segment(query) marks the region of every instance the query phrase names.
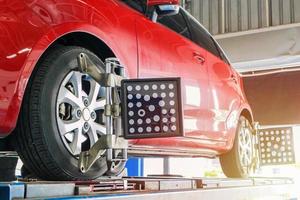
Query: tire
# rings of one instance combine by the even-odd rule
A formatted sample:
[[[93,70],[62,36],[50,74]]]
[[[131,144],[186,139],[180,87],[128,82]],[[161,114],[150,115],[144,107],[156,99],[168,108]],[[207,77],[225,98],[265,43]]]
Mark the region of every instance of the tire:
[[[88,150],[101,134],[98,134],[98,130],[94,129],[94,125],[89,125],[88,129],[80,124],[77,128],[68,133],[66,128],[67,124],[73,120],[79,121],[92,119],[92,111],[88,111],[79,115],[75,110],[76,106],[71,106],[75,101],[69,104],[64,102],[60,104],[58,103],[64,99],[60,97],[61,91],[67,90],[78,96],[77,100],[91,98],[86,90],[92,91],[92,79],[84,75],[80,75],[79,81],[88,81],[90,86],[83,87],[83,84],[78,84],[82,90],[72,82],[71,86],[64,85],[66,80],[71,81],[72,77],[80,73],[73,70],[78,69],[77,56],[81,53],[87,54],[95,64],[105,67],[103,62],[94,54],[86,49],[75,46],[59,46],[50,50],[42,57],[38,63],[26,90],[15,134],[17,151],[25,166],[28,170],[42,179],[47,180],[87,180],[94,179],[101,176],[106,173],[108,169],[105,157],[100,158],[91,168],[87,173],[81,173],[78,167],[78,157],[79,151]],[[94,116],[93,121],[87,123],[95,124],[98,119],[98,115]],[[73,134],[72,139],[66,137],[69,134]],[[96,94],[95,101],[99,97]],[[84,103],[79,105],[85,105],[85,101]],[[87,117],[89,113],[91,117]]]
[[[255,163],[255,157],[254,138],[254,134],[250,124],[249,120],[242,116],[241,116],[239,120],[234,142],[232,149],[227,153],[220,156],[220,163],[223,171],[225,175],[229,178],[247,178],[253,170],[253,167]],[[243,140],[242,137],[246,135],[247,140]],[[242,140],[244,141],[248,141],[250,142],[245,142],[246,146]],[[248,152],[245,154],[239,152],[241,152]],[[246,134],[243,134],[243,130],[244,132]]]
[[[108,171],[104,174],[107,176],[121,176],[123,171],[124,171],[126,163],[126,161],[119,161],[119,162],[115,164],[115,163],[108,164]]]
[[[24,179],[37,179],[37,176],[33,174],[32,173],[32,172],[27,169],[24,165],[22,165],[21,170],[21,177]]]
[[[107,176],[117,176],[121,175],[125,168],[126,162],[127,161],[112,161],[114,162],[109,162],[107,163],[108,169],[106,173],[104,174]],[[118,154],[122,154],[122,151],[116,150],[115,154],[120,155]]]

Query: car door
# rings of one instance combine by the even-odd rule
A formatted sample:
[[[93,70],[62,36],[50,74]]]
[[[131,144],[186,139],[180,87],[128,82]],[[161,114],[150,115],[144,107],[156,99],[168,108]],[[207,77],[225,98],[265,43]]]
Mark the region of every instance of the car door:
[[[208,105],[209,109],[209,121],[207,125],[210,136],[211,139],[220,140],[225,140],[228,135],[228,130],[235,126],[234,120],[229,119],[231,114],[233,116],[238,114],[236,113],[232,113],[239,105],[239,98],[237,90],[238,88],[238,84],[236,74],[231,68],[229,63],[224,53],[219,47],[215,41],[205,28],[190,15],[187,13],[188,20],[190,27],[194,40],[198,42],[200,46],[204,47],[207,51],[207,62],[209,82],[210,87],[209,94],[212,98]]]
[[[217,48],[220,53],[219,57],[213,54],[208,55],[208,57],[211,57],[208,69],[209,79],[211,89],[212,101],[210,107],[212,108],[213,118],[210,129],[213,134],[219,133],[221,138],[227,139],[232,135],[235,130],[237,124],[238,116],[238,112],[240,105],[240,89],[237,72],[234,71],[225,57],[221,49],[220,50],[215,42]]]
[[[181,77],[182,81],[182,89],[184,116],[185,137],[200,137],[202,133],[208,130],[206,126],[208,117],[208,104],[210,100],[209,91],[209,83],[207,74],[206,55],[206,50],[200,47],[191,40],[191,36],[183,10],[180,10],[179,14],[170,16],[158,17],[157,22],[154,22],[146,18],[137,19],[137,34],[139,50],[138,49],[139,61],[139,77]]]

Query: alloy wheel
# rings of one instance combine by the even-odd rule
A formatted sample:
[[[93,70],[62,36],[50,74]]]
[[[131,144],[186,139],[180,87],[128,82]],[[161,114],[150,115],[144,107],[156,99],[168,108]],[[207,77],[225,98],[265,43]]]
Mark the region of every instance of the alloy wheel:
[[[56,106],[56,118],[60,136],[65,146],[73,156],[78,156],[80,152],[89,150],[98,139],[100,137],[106,133],[104,113],[105,99],[105,89],[102,87],[87,75],[76,71],[72,71],[66,75],[59,88]]]
[[[251,169],[253,161],[254,154],[253,149],[253,136],[251,128],[249,122],[246,120],[245,119],[242,123],[242,125],[239,130],[239,138],[238,151],[241,164],[242,167],[245,172],[249,173],[249,172]]]

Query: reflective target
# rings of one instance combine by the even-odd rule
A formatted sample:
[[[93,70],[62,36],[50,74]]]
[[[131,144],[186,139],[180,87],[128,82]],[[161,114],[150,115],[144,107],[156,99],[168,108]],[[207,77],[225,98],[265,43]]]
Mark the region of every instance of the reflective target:
[[[294,164],[295,162],[295,157],[293,137],[293,131],[292,127],[278,127],[280,128],[275,127],[277,128],[260,129],[258,133],[259,147],[260,157],[260,161],[261,165],[273,165]]]
[[[183,128],[181,95],[180,78],[154,78],[149,79],[130,79],[122,81],[121,95],[122,105],[123,124],[124,132],[124,137],[128,139],[151,138],[166,137],[179,136],[183,136]]]

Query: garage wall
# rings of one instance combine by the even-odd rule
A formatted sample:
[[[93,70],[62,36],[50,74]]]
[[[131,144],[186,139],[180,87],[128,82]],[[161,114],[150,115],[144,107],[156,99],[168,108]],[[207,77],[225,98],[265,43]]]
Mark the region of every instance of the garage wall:
[[[284,72],[271,74],[260,76],[251,76],[243,78],[244,82],[244,90],[251,107],[254,115],[254,119],[260,123],[260,125],[300,124],[300,103],[299,99],[300,97],[300,93],[297,88],[299,84],[300,71],[295,71],[293,72]]]
[[[300,22],[300,0],[183,0],[184,7],[194,16],[214,35],[218,34],[242,31],[280,25]]]

